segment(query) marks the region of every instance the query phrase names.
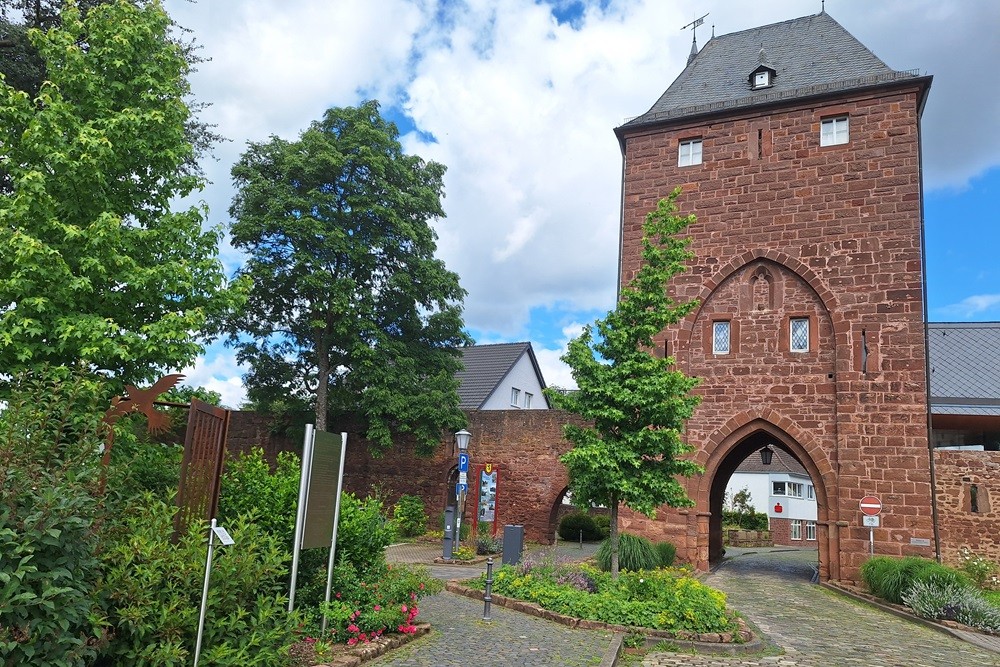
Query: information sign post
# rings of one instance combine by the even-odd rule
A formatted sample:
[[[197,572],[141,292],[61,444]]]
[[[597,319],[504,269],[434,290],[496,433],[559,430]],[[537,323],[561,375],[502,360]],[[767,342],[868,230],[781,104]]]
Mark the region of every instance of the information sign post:
[[[870,555],[874,556],[874,528],[879,526],[879,515],[882,509],[882,504],[878,497],[869,495],[861,499],[860,504],[860,508],[863,514],[863,525],[869,527]]]

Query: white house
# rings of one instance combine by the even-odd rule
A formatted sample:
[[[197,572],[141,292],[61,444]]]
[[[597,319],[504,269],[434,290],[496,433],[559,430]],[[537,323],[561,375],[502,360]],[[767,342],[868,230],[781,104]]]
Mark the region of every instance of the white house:
[[[455,375],[462,381],[459,390],[460,408],[471,410],[545,409],[550,407],[544,393],[545,383],[530,343],[519,342],[470,346],[462,349],[464,369]]]
[[[793,457],[775,447],[770,465],[764,465],[757,453],[752,454],[739,465],[728,482],[726,491],[728,499],[745,488],[751,493],[751,503],[756,511],[767,514],[774,544],[798,546],[815,546],[817,510],[814,486],[806,470]]]

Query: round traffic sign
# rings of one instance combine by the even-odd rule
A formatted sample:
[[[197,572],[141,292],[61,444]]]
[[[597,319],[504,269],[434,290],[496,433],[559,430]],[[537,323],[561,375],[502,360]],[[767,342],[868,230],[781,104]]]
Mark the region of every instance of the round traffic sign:
[[[880,499],[874,496],[866,496],[860,500],[860,508],[863,513],[868,516],[876,516],[881,512],[882,506]]]

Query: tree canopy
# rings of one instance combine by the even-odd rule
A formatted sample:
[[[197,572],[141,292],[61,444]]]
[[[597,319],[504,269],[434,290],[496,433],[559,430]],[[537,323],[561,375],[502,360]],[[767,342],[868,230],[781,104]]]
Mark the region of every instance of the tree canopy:
[[[565,425],[564,434],[574,447],[560,458],[569,471],[574,503],[607,505],[611,512],[612,572],[618,574],[618,541],[617,520],[619,503],[652,517],[658,505],[687,506],[692,504],[677,476],[689,476],[701,472],[700,466],[683,457],[694,450],[682,440],[685,423],[701,399],[690,393],[698,382],[676,369],[674,357],[661,357],[654,353],[654,338],[669,325],[679,322],[697,305],[697,301],[677,302],[668,293],[668,282],[685,268],[685,262],[693,256],[687,249],[689,240],[676,236],[696,218],[676,216],[677,189],[647,215],[643,228],[641,268],[622,291],[617,307],[571,341],[563,359],[570,367],[579,391],[565,393],[548,390],[547,395],[554,406],[582,416],[593,426]]]
[[[137,5],[121,0],[91,8],[85,18],[72,2],[62,11],[60,25],[47,31],[31,30],[28,35],[48,74],[36,97],[0,82],[0,167],[8,177],[8,187],[0,190],[0,227],[7,236],[0,248],[0,367],[7,373],[38,364],[72,365],[83,359],[94,369],[108,371],[121,382],[139,384],[167,370],[187,366],[203,349],[203,336],[218,330],[222,317],[239,304],[242,292],[228,285],[218,255],[219,230],[202,231],[203,208],[170,211],[170,200],[193,193],[203,182],[182,168],[194,150],[185,133],[190,112],[185,102],[187,65],[181,47],[167,38],[170,20],[157,1]]]
[[[429,221],[442,217],[443,165],[403,153],[396,126],[381,117],[377,101],[370,101],[355,107],[331,108],[293,142],[274,137],[263,143],[251,143],[231,172],[238,189],[231,208],[233,245],[249,254],[241,273],[254,281],[247,308],[231,325],[230,343],[236,347],[238,359],[251,367],[244,379],[251,402],[260,409],[275,411],[305,406],[315,411],[317,427],[325,430],[329,412],[350,413],[360,420],[375,451],[390,447],[393,432],[412,432],[422,452],[433,451],[443,430],[461,427],[466,420],[458,407],[456,371],[461,367],[459,347],[470,343],[461,318],[464,294],[457,276],[435,257],[436,235]]]

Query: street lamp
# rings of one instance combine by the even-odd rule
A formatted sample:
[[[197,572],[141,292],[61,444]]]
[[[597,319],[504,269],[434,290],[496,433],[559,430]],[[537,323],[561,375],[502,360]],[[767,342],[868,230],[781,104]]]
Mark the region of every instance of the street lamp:
[[[772,459],[774,453],[768,444],[764,446],[759,452],[761,459],[762,465],[771,465]]]
[[[456,500],[458,504],[456,524],[455,543],[461,546],[461,524],[465,509],[465,504],[467,492],[467,472],[461,469],[461,463],[462,459],[468,460],[467,458],[469,443],[471,437],[471,433],[463,429],[455,433],[455,440],[459,453],[460,466],[458,492]]]

